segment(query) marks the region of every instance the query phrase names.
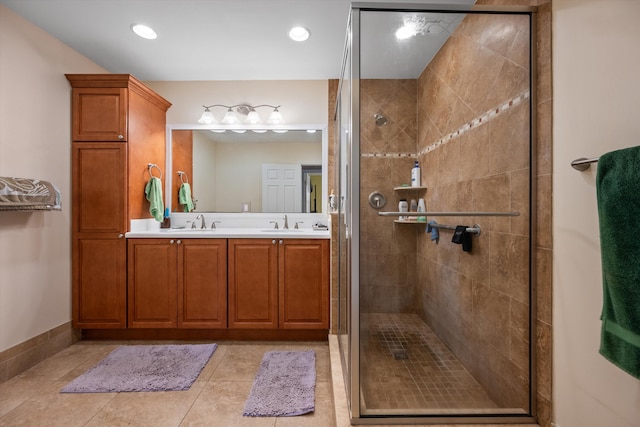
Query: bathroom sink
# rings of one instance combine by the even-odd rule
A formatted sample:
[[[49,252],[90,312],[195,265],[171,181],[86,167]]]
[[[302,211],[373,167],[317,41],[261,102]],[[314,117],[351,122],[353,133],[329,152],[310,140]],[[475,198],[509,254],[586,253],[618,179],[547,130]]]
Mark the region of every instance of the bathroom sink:
[[[305,230],[299,229],[262,229],[261,232],[272,233],[291,233],[302,232]]]
[[[218,230],[216,229],[202,229],[198,228],[194,229],[190,228],[173,228],[169,229],[162,229],[160,230],[164,232],[179,233],[198,233],[211,232],[215,232]]]

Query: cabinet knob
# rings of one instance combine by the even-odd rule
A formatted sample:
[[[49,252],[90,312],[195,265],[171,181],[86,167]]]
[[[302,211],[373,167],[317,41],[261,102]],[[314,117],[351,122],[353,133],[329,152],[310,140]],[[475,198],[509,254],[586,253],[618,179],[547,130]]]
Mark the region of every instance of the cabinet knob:
[[[123,138],[124,140],[124,136],[120,134],[119,136],[118,134],[118,139],[122,140]]]
[[[283,244],[283,240],[279,240],[279,244],[282,245]]]
[[[170,244],[174,244],[174,240],[173,239],[169,241]]]
[[[275,238],[273,241],[272,239],[272,244],[275,244],[276,242]]]
[[[178,245],[182,243],[181,240],[177,240],[176,242]]]
[[[122,234],[121,232],[119,235],[118,233],[118,238],[123,238],[124,236],[123,232]]]

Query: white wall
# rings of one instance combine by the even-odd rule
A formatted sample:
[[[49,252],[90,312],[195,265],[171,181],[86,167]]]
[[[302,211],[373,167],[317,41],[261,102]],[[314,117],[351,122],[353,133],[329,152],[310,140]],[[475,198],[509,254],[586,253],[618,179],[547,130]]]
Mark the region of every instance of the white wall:
[[[43,179],[55,183],[63,194],[63,212],[0,212],[0,352],[71,320],[70,220],[71,216],[70,195],[70,87],[64,73],[103,73],[107,71],[23,19],[4,6],[0,4],[0,175]]]
[[[595,165],[589,172],[577,172],[569,166],[571,160],[582,157],[594,157],[613,150],[640,144],[640,24],[640,0],[553,0],[554,158],[553,192],[554,258],[553,270],[554,378],[554,401],[557,427],[623,427],[640,426],[640,381],[625,373],[599,355],[600,313],[602,305],[602,283],[595,181]]]
[[[167,124],[184,124],[191,123],[196,124],[203,111],[202,105],[222,104],[229,105],[244,103],[252,105],[266,104],[275,105],[282,105],[280,109],[286,124],[321,124],[326,125],[328,120],[328,80],[306,80],[304,81],[204,81],[182,82],[144,82],[151,88],[173,104],[167,114]],[[215,116],[219,119],[223,116],[224,108],[216,107],[213,111]],[[257,111],[264,118],[268,117],[269,108],[262,108]]]
[[[43,31],[24,20],[4,6],[0,5],[0,176],[37,178],[52,181],[60,188],[63,196],[63,212],[0,212],[0,352],[71,320],[70,207],[70,87],[64,73],[104,73],[108,72]],[[173,103],[167,115],[167,123],[195,123],[202,111],[201,104],[223,103],[282,104],[281,110],[288,124],[327,124],[328,81],[226,82],[150,82],[149,86]]]

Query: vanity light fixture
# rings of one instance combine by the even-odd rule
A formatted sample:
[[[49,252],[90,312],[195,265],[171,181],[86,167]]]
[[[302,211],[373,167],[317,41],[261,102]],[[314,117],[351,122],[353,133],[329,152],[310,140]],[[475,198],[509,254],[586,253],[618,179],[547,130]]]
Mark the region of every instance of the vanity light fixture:
[[[276,125],[285,123],[279,109],[281,105],[273,106],[275,105],[264,104],[253,106],[246,104],[240,104],[229,106],[221,104],[214,104],[209,106],[203,105],[204,111],[197,123],[204,124],[214,124],[218,123],[215,118],[211,109],[214,107],[223,107],[227,110],[221,121],[222,124],[235,125],[243,123],[254,125],[263,123],[256,109],[263,107],[268,107],[273,109],[267,121],[268,124]],[[237,115],[246,116],[243,120]]]
[[[134,33],[140,37],[147,39],[152,40],[157,38],[157,35],[155,31],[150,27],[143,24],[133,24],[132,23],[131,28]]]
[[[306,41],[309,37],[310,35],[310,31],[306,28],[301,26],[292,27],[288,34],[291,39],[295,41],[300,42]]]

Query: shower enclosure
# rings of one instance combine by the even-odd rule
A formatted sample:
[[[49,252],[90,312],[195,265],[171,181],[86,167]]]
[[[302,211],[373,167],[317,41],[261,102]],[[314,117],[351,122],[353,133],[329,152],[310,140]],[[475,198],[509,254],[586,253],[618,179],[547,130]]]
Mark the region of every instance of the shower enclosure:
[[[337,95],[335,127],[338,211],[334,218],[338,223],[338,340],[352,424],[497,423],[534,422],[536,415],[534,255],[535,230],[534,179],[534,60],[535,8],[494,6],[464,0],[455,5],[352,3],[342,74]],[[426,212],[398,213],[398,202],[425,199]],[[417,160],[421,168],[421,186],[410,187],[411,170]]]

